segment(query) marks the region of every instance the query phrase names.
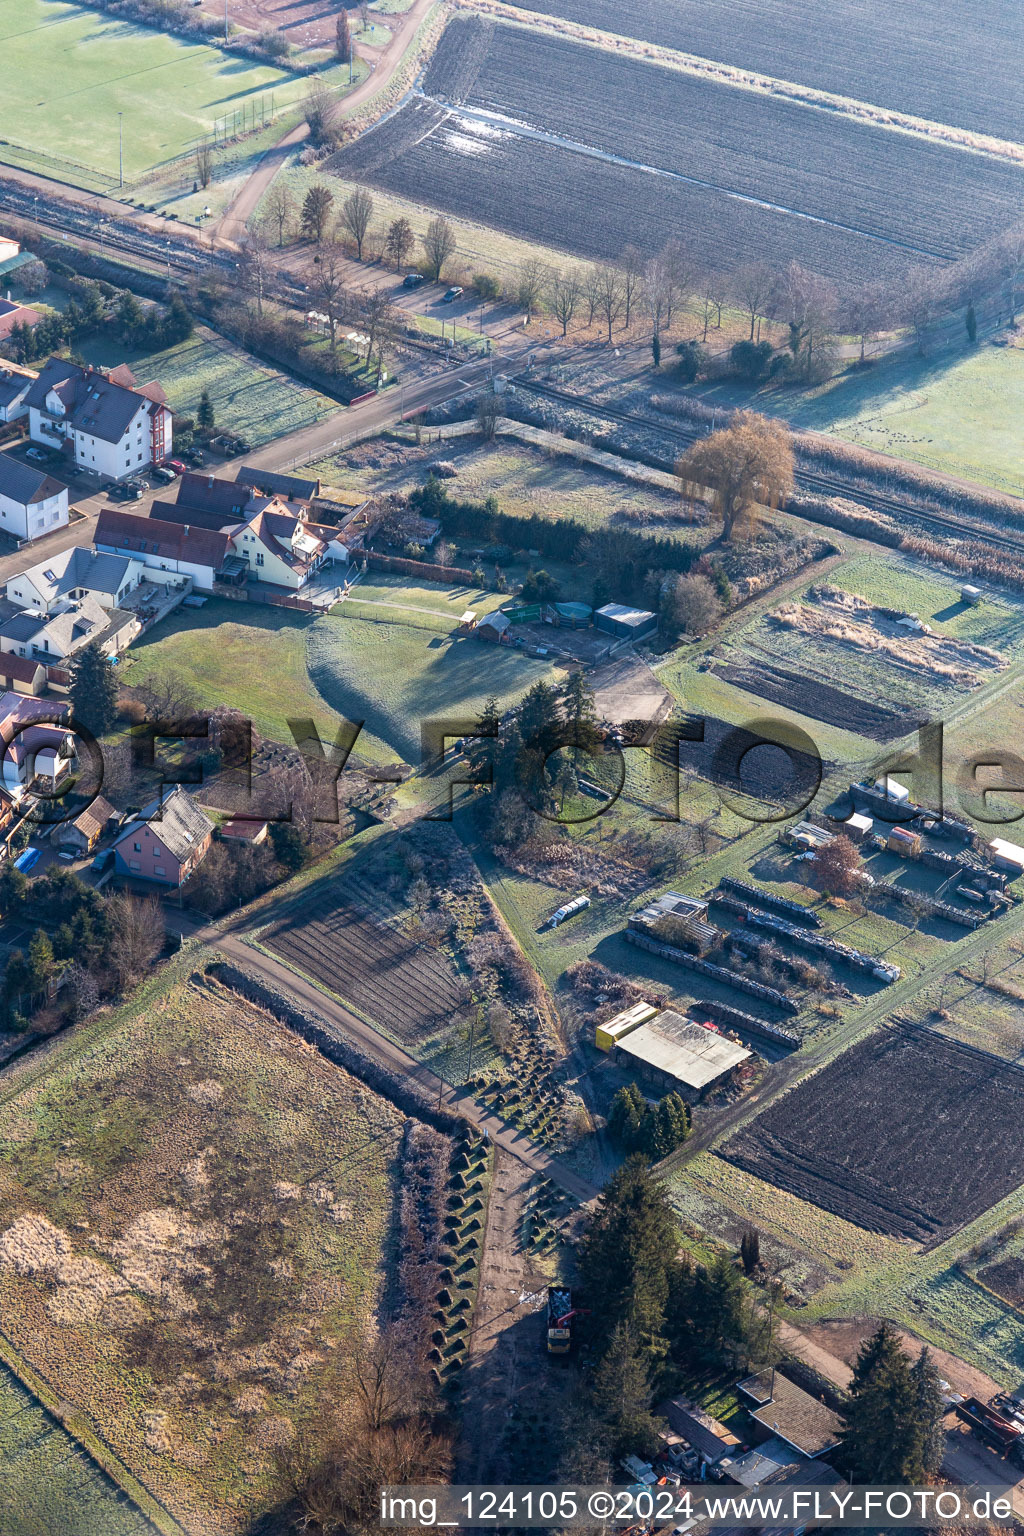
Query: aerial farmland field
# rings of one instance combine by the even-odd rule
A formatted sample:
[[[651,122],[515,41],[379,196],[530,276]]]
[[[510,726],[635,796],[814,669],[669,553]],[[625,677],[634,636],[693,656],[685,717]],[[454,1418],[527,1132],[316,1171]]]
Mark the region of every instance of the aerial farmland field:
[[[782,1097],[723,1146],[719,1153],[737,1166],[865,1228],[933,1244],[974,1219],[1024,1181],[1024,1147],[1016,1133],[1024,1103],[1024,1070],[972,1049],[916,1029],[882,1030],[856,1045]]]
[[[591,257],[616,257],[630,241],[654,251],[683,229],[698,265],[741,265],[770,251],[776,264],[792,259],[838,279],[896,276],[912,265],[958,258],[1012,221],[1024,186],[1024,168],[884,130],[823,111],[505,24],[459,17],[449,25],[423,81],[423,92],[332,160],[340,176],[362,178],[387,190]]]
[[[128,184],[159,165],[189,151],[198,139],[212,132],[215,119],[265,96],[268,113],[272,91],[277,112],[302,97],[303,79],[276,68],[255,64],[207,45],[188,43],[152,29],[54,0],[0,0],[0,47],[3,51],[3,87],[0,93],[0,152],[6,161],[106,189],[117,185],[119,113],[123,113],[124,169]]]
[[[237,994],[191,972],[191,963],[163,976],[132,1003],[63,1039],[44,1065],[28,1058],[4,1078],[0,1166],[0,1287],[5,1333],[29,1365],[68,1406],[89,1418],[108,1445],[192,1536],[222,1536],[245,1529],[281,1495],[277,1454],[304,1425],[321,1433],[332,1388],[326,1380],[347,1339],[373,1315],[381,1292],[403,1115]],[[27,1526],[23,1529],[135,1533],[142,1522],[118,1523],[94,1492],[95,1523]],[[0,1397],[0,1456],[8,1440]]]
[[[1011,0],[983,0],[970,8],[970,46],[964,47],[962,12],[937,0],[913,0],[900,6],[898,15],[882,0],[832,0],[825,18],[811,0],[719,0],[712,6],[701,0],[641,0],[626,10],[615,0],[512,0],[522,12],[561,17],[601,31],[638,38],[676,50],[917,116],[1017,141],[1024,139],[1018,64],[1024,43],[1020,8]]]

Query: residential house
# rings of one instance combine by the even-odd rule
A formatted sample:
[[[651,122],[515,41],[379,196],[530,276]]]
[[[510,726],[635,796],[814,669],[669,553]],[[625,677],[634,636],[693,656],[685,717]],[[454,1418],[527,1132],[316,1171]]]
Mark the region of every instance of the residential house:
[[[24,608],[37,609],[47,615],[61,608],[69,601],[76,601],[89,597],[107,611],[120,607],[126,597],[144,580],[145,568],[141,561],[131,557],[97,552],[84,546],[76,546],[55,554],[9,579],[6,586],[6,598]]]
[[[12,692],[0,696],[0,742],[3,748],[2,777],[3,787],[16,803],[39,780],[51,795],[67,776],[76,759],[75,742],[66,725],[69,709],[67,704],[35,698]]]
[[[85,646],[95,641],[100,644],[111,654],[120,654],[142,630],[139,620],[131,612],[116,610],[113,614],[106,611],[89,595],[79,600],[64,603],[49,613],[34,608],[18,613],[0,625],[0,651],[35,660],[51,666],[58,666]]]
[[[37,696],[45,691],[47,684],[47,677],[45,665],[36,658],[23,657],[11,652],[0,652],[0,689],[6,692]]]
[[[279,497],[289,501],[300,502],[308,505],[321,494],[322,486],[320,480],[287,475],[249,466],[239,468],[236,484],[267,497]]]
[[[119,875],[172,888],[181,888],[199,865],[209,849],[215,824],[182,787],[176,786],[161,798],[144,807],[139,817],[124,828],[114,842],[114,870]]]
[[[33,540],[69,523],[68,488],[42,468],[0,452],[0,528],[18,540]]]
[[[100,514],[94,536],[96,550],[128,557],[144,566],[152,580],[162,579],[153,573],[164,572],[190,577],[197,591],[213,592],[215,580],[244,580],[244,565],[233,556],[232,540],[228,534],[206,528],[168,522],[156,517],[148,517],[105,508]]]
[[[235,554],[247,564],[249,576],[258,581],[298,591],[308,583],[328,558],[328,546],[319,529],[288,510],[283,502],[258,500],[248,513],[246,522],[231,534]]]
[[[28,391],[38,376],[34,371],[0,359],[0,424],[6,424],[20,419],[28,414],[26,399]]]
[[[33,329],[43,318],[39,311],[11,300],[0,298],[0,342],[7,341],[16,327],[23,326]]]
[[[82,856],[92,853],[102,836],[111,829],[117,819],[117,810],[101,795],[97,795],[73,820],[59,823],[51,834],[51,841]]]
[[[160,463],[169,455],[172,441],[172,414],[159,384],[138,386],[127,367],[105,372],[51,356],[28,393],[29,434],[34,442],[64,451],[78,467],[118,481]]]
[[[749,1401],[751,1416],[768,1436],[781,1440],[804,1457],[815,1459],[825,1456],[839,1447],[842,1437],[842,1417],[823,1401],[807,1392],[776,1368],[747,1378],[738,1384],[738,1391]]]

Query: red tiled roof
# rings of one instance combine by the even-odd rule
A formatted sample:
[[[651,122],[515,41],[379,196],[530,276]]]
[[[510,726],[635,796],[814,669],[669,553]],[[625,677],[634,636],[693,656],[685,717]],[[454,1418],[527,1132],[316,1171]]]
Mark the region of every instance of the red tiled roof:
[[[150,554],[210,567],[215,571],[220,569],[231,548],[228,535],[210,529],[187,526],[107,508],[101,511],[94,537],[96,546],[109,546],[125,553]]]

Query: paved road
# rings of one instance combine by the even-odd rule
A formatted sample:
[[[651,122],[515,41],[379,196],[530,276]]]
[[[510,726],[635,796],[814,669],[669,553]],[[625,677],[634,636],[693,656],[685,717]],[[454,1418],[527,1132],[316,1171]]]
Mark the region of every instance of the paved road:
[[[468,363],[456,368],[440,367],[438,371],[424,375],[403,387],[395,386],[359,405],[347,408],[315,424],[280,438],[236,462],[258,468],[282,470],[313,461],[336,447],[343,447],[462,393],[478,387],[491,377],[494,361],[488,359]]]
[[[511,1127],[469,1093],[456,1090],[329,995],[279,961],[247,945],[229,923],[202,925],[188,914],[168,909],[165,915],[168,927],[186,936],[195,937],[218,950],[237,965],[263,977],[277,990],[293,997],[302,1005],[311,1008],[342,1036],[354,1040],[365,1053],[393,1071],[416,1081],[436,1102],[461,1115],[490,1136],[493,1142],[528,1168],[547,1177],[581,1202],[593,1200],[600,1191],[520,1132]],[[267,919],[267,908],[261,909],[261,922]]]

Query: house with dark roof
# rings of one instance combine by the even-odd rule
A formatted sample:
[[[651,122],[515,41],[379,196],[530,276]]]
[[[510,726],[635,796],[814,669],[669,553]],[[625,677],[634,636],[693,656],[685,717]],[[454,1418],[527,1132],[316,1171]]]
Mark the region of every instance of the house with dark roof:
[[[25,397],[29,412],[29,434],[33,441],[66,454],[78,467],[118,481],[164,461],[171,449],[172,415],[159,384],[137,385],[126,366],[107,372],[51,356]]]
[[[233,549],[230,534],[209,529],[105,508],[100,513],[94,536],[95,548],[100,551],[132,558],[152,572],[165,572],[191,577],[194,586],[198,591],[213,592],[215,579],[227,582],[242,579],[245,570],[232,566]]]
[[[748,1400],[752,1417],[768,1435],[783,1441],[807,1458],[816,1459],[834,1451],[842,1441],[842,1417],[824,1402],[806,1391],[777,1369],[753,1375],[738,1383],[738,1391]]]
[[[138,819],[123,828],[114,843],[114,870],[119,875],[172,888],[182,886],[202,861],[209,849],[215,824],[181,786],[175,786],[161,798],[144,807]]]
[[[28,414],[26,399],[28,390],[38,376],[34,371],[5,360],[0,359],[0,424],[5,424],[19,419]]]
[[[267,497],[280,497],[290,501],[309,503],[320,494],[322,488],[320,478],[308,478],[286,475],[244,465],[238,472],[236,484]]]
[[[137,616],[125,610],[107,611],[89,595],[80,599],[63,603],[48,613],[30,608],[0,623],[0,651],[58,666],[88,644],[98,642],[107,653],[114,654],[126,649],[142,628]]]
[[[20,540],[32,540],[69,523],[68,487],[42,468],[6,453],[0,453],[0,529]]]
[[[37,697],[45,691],[47,684],[47,676],[45,666],[37,658],[23,657],[11,652],[0,652],[0,689],[10,693],[17,693]]]

